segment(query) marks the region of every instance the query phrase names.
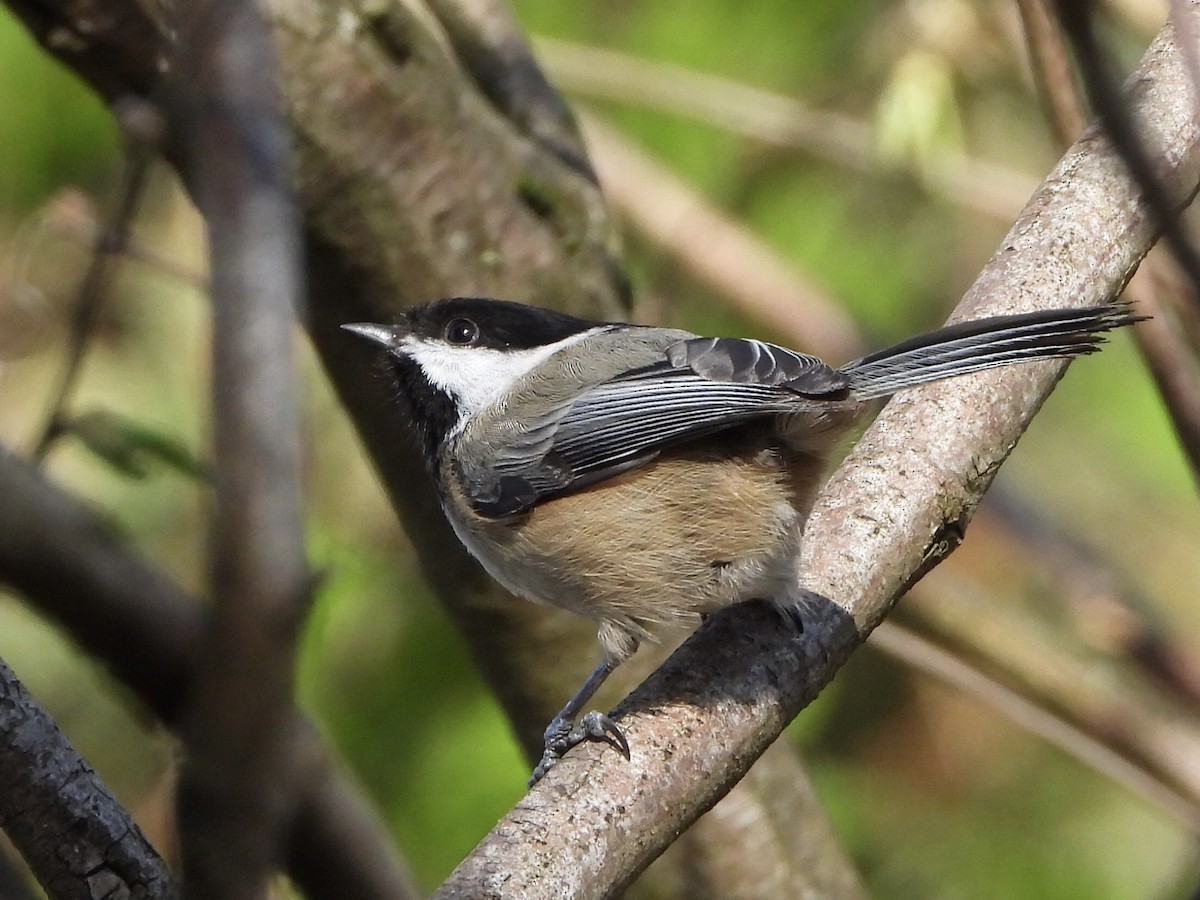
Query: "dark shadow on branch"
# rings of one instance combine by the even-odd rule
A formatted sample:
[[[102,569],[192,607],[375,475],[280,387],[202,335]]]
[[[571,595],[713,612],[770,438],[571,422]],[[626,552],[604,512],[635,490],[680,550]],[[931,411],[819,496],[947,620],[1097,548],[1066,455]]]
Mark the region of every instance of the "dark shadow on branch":
[[[799,679],[809,686],[828,682],[845,653],[883,618],[918,571],[927,570],[944,552],[945,535],[964,529],[994,475],[1064,370],[1062,364],[1036,364],[915,390],[892,400],[823,490],[807,526],[800,564],[804,587],[833,600],[853,618],[849,636],[814,643],[801,673],[780,668],[773,677]],[[770,633],[779,626],[743,607],[704,627],[629,700],[640,710],[625,729],[632,746],[640,746],[643,728],[671,734],[674,740],[628,763],[592,747],[559,765],[498,825],[443,887],[441,896],[499,896],[486,887],[505,880],[527,886],[531,896],[557,897],[569,882],[578,897],[607,897],[664,844],[732,783],[750,761],[735,754],[769,743],[797,709],[789,703],[807,693],[795,681],[772,686],[763,705],[780,704],[737,723],[725,721],[719,746],[735,749],[733,759],[716,753],[690,763],[713,736],[690,704],[642,706],[642,702],[707,670],[728,642],[765,641],[747,650],[771,659]],[[1082,306],[1109,301],[1119,293],[1154,240],[1158,225],[1151,211],[1133,201],[1137,191],[1119,157],[1094,128],[1074,146],[1031,200],[955,313],[958,320],[1043,307]],[[1190,81],[1168,28],[1151,45],[1135,78],[1145,134],[1175,209],[1194,196],[1200,176],[1200,135],[1193,117],[1175,101]],[[702,786],[672,776],[675,768],[712,775]],[[537,834],[540,852],[530,857],[524,839]],[[757,733],[734,735],[726,729],[746,726]],[[629,869],[616,869],[615,857],[621,857]],[[644,806],[652,792],[654,809]]]

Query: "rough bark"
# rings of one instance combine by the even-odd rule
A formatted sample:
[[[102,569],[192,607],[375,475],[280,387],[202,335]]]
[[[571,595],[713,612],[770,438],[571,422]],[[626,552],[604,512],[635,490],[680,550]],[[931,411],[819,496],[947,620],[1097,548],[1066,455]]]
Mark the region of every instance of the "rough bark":
[[[174,900],[182,895],[169,870],[125,810],[2,660],[0,660],[0,823],[52,900],[93,900],[97,897],[138,897]]]
[[[511,891],[531,897],[613,895],[732,784],[799,709],[832,677],[841,661],[885,615],[905,589],[956,547],[984,490],[1062,373],[1063,364],[1047,363],[1019,367],[930,386],[899,397],[890,404],[823,490],[809,523],[799,566],[806,586],[831,600],[796,645],[769,615],[747,606],[713,618],[622,705],[619,721],[635,751],[630,763],[595,746],[563,761],[505,818],[444,884],[438,897],[495,896]],[[1155,226],[1119,159],[1099,129],[1091,128],[1038,190],[958,308],[956,319],[1042,307],[1082,306],[1117,296],[1155,239]],[[1125,90],[1173,208],[1189,203],[1200,179],[1200,137],[1190,80],[1168,26],[1154,42]]]

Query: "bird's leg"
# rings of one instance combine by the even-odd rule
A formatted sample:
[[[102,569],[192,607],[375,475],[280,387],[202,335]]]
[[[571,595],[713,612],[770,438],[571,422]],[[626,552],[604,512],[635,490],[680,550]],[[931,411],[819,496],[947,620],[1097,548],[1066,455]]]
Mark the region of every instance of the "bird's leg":
[[[576,722],[576,717],[617,666],[618,661],[606,657],[595,669],[580,688],[551,722],[544,733],[544,751],[528,782],[530,788],[571,748],[587,740],[603,740],[615,747],[628,759],[630,755],[629,746],[622,732],[607,715],[594,710],[589,712]]]

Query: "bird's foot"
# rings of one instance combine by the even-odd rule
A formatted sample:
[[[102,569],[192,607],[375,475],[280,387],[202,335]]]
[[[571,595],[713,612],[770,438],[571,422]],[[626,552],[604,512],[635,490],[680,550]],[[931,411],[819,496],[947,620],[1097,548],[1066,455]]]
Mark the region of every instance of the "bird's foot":
[[[804,589],[800,589],[785,601],[774,602],[773,605],[786,626],[795,630],[797,634],[803,634],[805,630],[805,619],[818,619],[820,608],[832,605],[832,601],[815,592]]]
[[[602,741],[614,747],[628,760],[630,753],[628,742],[618,726],[605,714],[593,710],[587,713],[577,721],[561,716],[555,718],[546,729],[544,736],[544,751],[528,782],[529,788],[534,785],[573,747],[586,741]]]

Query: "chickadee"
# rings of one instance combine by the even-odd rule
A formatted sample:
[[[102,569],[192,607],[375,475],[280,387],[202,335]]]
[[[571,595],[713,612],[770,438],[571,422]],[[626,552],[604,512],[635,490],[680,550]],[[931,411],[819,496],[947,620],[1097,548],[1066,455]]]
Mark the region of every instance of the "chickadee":
[[[628,744],[614,722],[597,711],[575,719],[604,680],[656,627],[752,598],[769,599],[792,618],[803,603],[795,565],[800,535],[831,453],[868,401],[928,382],[1028,360],[1079,356],[1097,350],[1103,333],[1136,320],[1124,304],[1042,311],[962,322],[908,340],[835,369],[815,357],[753,339],[699,337],[687,331],[585,320],[535,307],[490,299],[451,298],[411,308],[396,325],[349,324],[342,327],[383,347],[423,443],[445,514],[462,543],[495,579],[513,594],[580,613],[597,623],[602,661],[545,731],[545,751],[530,784],[572,746],[587,739],[610,740],[628,757]]]

